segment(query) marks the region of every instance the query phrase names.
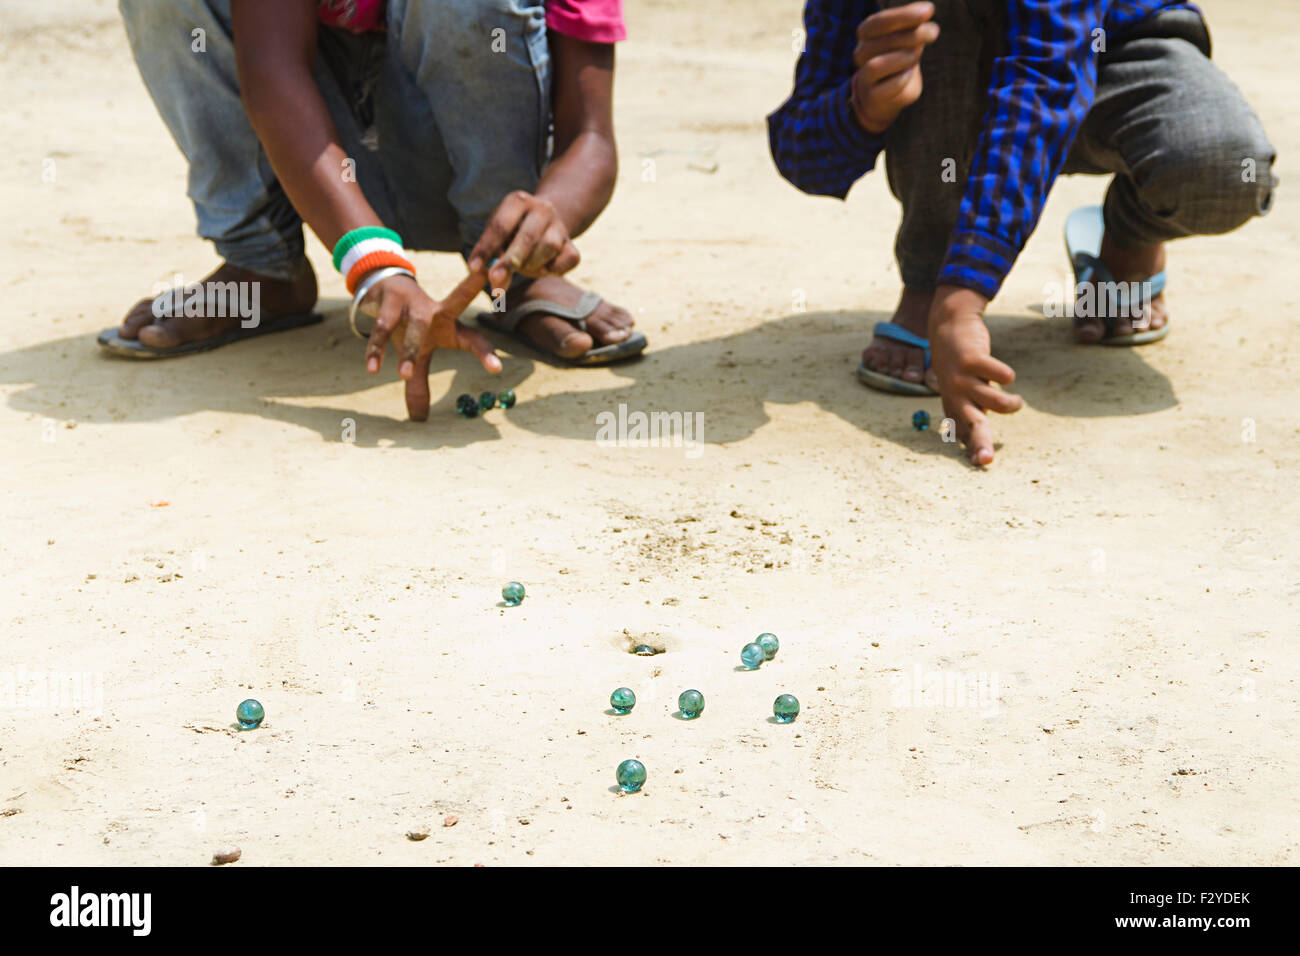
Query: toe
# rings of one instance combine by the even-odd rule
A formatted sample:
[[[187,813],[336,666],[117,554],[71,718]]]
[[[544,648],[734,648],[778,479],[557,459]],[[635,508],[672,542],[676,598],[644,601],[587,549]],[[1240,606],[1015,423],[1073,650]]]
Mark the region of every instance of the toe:
[[[136,339],[141,328],[151,324],[156,320],[152,310],[152,299],[142,299],[131,308],[118,329],[119,336],[124,339]]]
[[[903,380],[915,383],[921,383],[924,379],[924,353],[921,349],[910,348],[905,351],[905,366],[902,373]]]
[[[184,339],[175,326],[176,319],[164,318],[143,326],[138,329],[137,337],[140,343],[151,348],[162,349],[174,348],[183,343]]]
[[[888,367],[888,374],[894,378],[901,378],[904,370],[907,364],[907,349],[900,346],[891,346],[889,350]]]
[[[564,358],[571,359],[580,357],[594,346],[592,336],[584,332],[569,322],[554,316],[536,314],[525,319],[519,330],[540,348]]]
[[[586,322],[590,335],[597,342],[603,345],[616,344],[630,338],[633,319],[624,309],[603,302]]]
[[[1101,341],[1105,335],[1105,329],[1104,322],[1098,317],[1084,317],[1076,319],[1074,328],[1076,341],[1082,344],[1094,344]]]

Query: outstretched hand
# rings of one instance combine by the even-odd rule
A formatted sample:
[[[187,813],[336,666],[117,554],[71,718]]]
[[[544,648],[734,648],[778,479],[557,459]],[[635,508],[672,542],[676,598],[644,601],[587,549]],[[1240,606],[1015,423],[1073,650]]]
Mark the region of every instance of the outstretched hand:
[[[366,370],[374,375],[381,369],[387,344],[391,342],[399,354],[398,374],[405,382],[405,399],[410,420],[421,421],[427,420],[430,395],[428,383],[429,366],[433,352],[441,348],[459,349],[474,354],[488,373],[499,373],[503,365],[483,333],[461,323],[458,317],[485,285],[486,270],[471,271],[441,302],[430,298],[411,277],[399,275],[378,282],[363,301],[363,309],[377,316],[365,352]]]
[[[973,290],[955,286],[940,286],[936,291],[930,313],[928,326],[931,355],[930,383],[941,395],[945,415],[955,421],[957,438],[966,445],[972,465],[985,466],[994,460],[993,433],[987,412],[1007,414],[1020,410],[1024,403],[1020,396],[1002,391],[997,385],[1005,386],[1014,383],[1015,373],[1011,367],[992,356],[990,335],[983,319],[988,300]]]

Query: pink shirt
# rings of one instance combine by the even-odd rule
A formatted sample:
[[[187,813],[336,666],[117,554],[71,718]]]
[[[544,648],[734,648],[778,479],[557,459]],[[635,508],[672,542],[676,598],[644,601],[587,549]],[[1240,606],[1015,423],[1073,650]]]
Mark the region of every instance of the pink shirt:
[[[622,9],[622,0],[546,0],[546,18],[548,28],[582,41],[600,43],[614,43],[626,39],[626,32]],[[384,29],[384,0],[317,0],[318,18],[325,24],[358,33]]]

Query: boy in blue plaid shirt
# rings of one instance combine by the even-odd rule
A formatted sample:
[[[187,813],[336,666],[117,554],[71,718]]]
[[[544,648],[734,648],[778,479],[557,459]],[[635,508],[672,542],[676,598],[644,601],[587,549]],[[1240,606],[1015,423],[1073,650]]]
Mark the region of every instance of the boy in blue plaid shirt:
[[[885,154],[889,184],[904,208],[895,249],[905,288],[892,322],[878,324],[858,370],[865,384],[906,395],[939,393],[975,466],[993,462],[993,437],[986,412],[1014,413],[1023,401],[997,386],[1012,384],[1013,369],[993,357],[983,315],[1033,230],[1055,177],[1063,173],[1115,174],[1103,208],[1076,210],[1066,228],[1077,283],[1074,322],[1076,341],[1087,344],[1144,344],[1169,332],[1164,296],[1165,243],[1175,238],[1229,232],[1271,206],[1274,152],[1256,115],[1229,80],[1211,63],[1209,32],[1194,5],[1163,0],[938,0],[900,5],[872,0],[808,0],[805,11],[806,47],[797,67],[794,93],[769,119],[771,151],[783,176],[805,192],[841,198]]]

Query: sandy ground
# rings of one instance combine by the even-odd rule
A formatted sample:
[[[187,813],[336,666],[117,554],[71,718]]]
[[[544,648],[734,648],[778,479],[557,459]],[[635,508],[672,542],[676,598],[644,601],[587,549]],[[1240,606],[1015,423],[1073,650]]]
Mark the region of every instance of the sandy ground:
[[[323,248],[311,241],[329,312],[325,325],[180,361],[135,366],[100,355],[92,337],[159,281],[206,274],[215,259],[194,236],[180,158],[141,85],[110,2],[69,0],[44,7],[2,0],[0,49],[10,93],[0,126],[7,153],[0,198],[13,230],[0,243],[7,316],[0,354],[4,589],[0,654],[0,864],[204,864],[218,845],[239,844],[245,865],[657,863],[1104,864],[1294,862],[1297,836],[1297,563],[1300,367],[1293,268],[1299,218],[1283,191],[1275,214],[1227,237],[1179,242],[1171,258],[1172,337],[1143,351],[1072,348],[1065,323],[1036,312],[1046,283],[1068,281],[1059,235],[1067,211],[1102,194],[1101,179],[1064,180],[990,318],[997,353],[1016,367],[1028,408],[999,424],[1000,460],[979,474],[935,434],[912,431],[911,411],[938,405],[863,389],[851,373],[870,326],[891,310],[898,288],[890,252],[897,211],[881,177],[862,182],[846,204],[804,197],[778,178],[767,155],[763,117],[789,89],[797,2],[633,0],[616,92],[623,166],[615,204],[584,240],[580,279],[635,312],[653,347],[645,361],[613,370],[560,370],[515,353],[496,382],[458,354],[437,362],[430,421],[406,423],[399,384],[365,376]],[[1300,41],[1287,0],[1257,0],[1243,19],[1228,0],[1207,0],[1220,61],[1257,106],[1286,163],[1300,143],[1293,93]],[[700,449],[598,446],[597,414],[627,408],[704,414]],[[455,395],[511,385],[520,404],[469,422],[454,415]],[[739,647],[763,630],[781,636],[781,655],[756,673],[737,672]],[[650,770],[643,796],[612,794],[615,764],[636,755]],[[267,706],[263,728],[233,731],[235,704],[252,695]],[[702,720],[674,720],[676,694],[691,686],[707,695]],[[804,702],[796,724],[769,723],[771,700],[787,690]],[[608,692],[626,683],[641,699],[628,718],[606,713]],[[423,255],[432,288],[457,278],[457,262]],[[502,583],[527,583],[521,608],[498,607]],[[626,652],[644,640],[667,650],[647,659]],[[434,826],[424,843],[403,836],[420,823]]]

